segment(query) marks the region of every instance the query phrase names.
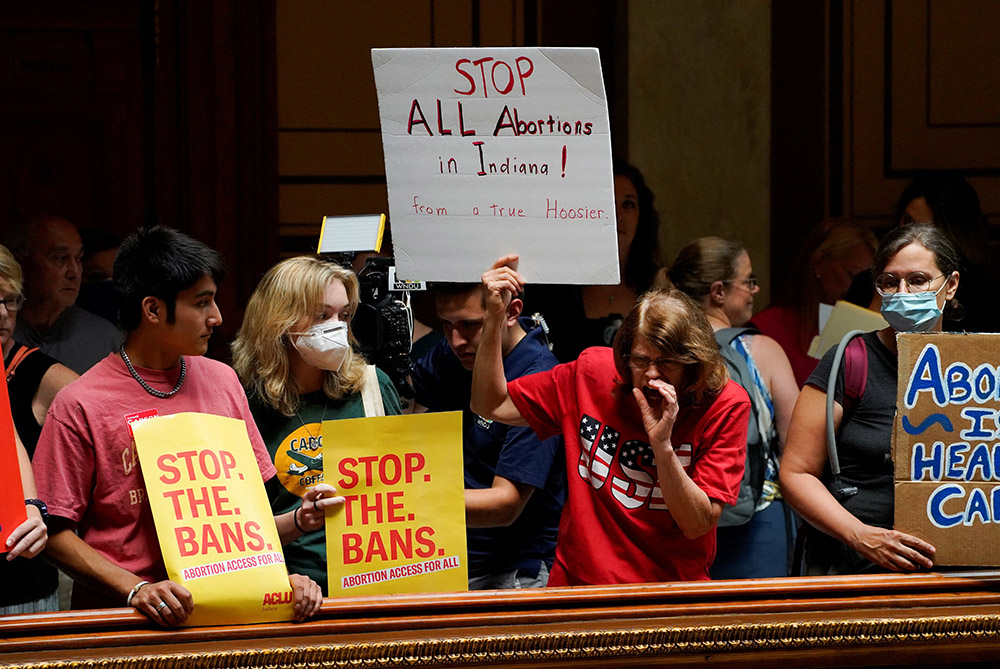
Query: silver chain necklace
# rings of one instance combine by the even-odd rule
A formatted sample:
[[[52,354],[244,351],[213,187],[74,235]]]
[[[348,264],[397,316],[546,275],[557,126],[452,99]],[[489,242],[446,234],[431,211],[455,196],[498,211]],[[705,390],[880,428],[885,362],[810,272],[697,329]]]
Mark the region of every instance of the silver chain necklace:
[[[166,392],[158,390],[150,386],[137,372],[133,366],[125,350],[124,342],[120,347],[120,354],[128,370],[133,378],[150,394],[158,398],[168,398],[176,394],[180,389],[184,381],[186,374],[186,364],[183,356],[180,356],[180,364],[181,368],[178,380],[172,390]]]
[[[320,432],[320,435],[313,435],[309,428],[302,419],[301,414],[296,409],[295,414],[299,421],[302,426],[310,437],[318,439],[321,436],[322,432]],[[327,410],[328,406],[328,402],[324,400],[324,405],[321,419],[320,420],[320,426],[325,421],[325,417]]]

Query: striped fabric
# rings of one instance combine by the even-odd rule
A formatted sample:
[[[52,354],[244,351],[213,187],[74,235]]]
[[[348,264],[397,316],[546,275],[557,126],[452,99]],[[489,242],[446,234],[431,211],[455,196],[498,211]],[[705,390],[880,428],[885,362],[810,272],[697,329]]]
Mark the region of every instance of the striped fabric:
[[[753,378],[754,388],[746,388],[752,402],[757,408],[766,407],[766,411],[758,410],[757,414],[759,431],[761,435],[773,435],[776,431],[774,406],[773,401],[765,381],[761,375],[750,351],[750,339],[753,335],[746,334],[734,339],[729,345],[743,357]],[[777,481],[777,464],[773,454],[769,454],[765,471],[765,476],[760,501],[755,511],[760,511],[764,509],[775,499],[782,499]]]

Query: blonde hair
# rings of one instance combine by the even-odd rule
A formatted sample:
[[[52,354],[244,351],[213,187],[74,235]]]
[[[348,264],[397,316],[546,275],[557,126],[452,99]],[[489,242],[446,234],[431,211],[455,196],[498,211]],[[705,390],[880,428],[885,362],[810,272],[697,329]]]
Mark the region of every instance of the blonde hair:
[[[297,411],[302,391],[292,377],[289,359],[291,343],[288,333],[296,323],[321,311],[327,289],[332,281],[340,281],[345,287],[349,301],[349,312],[353,315],[359,303],[359,285],[354,273],[335,264],[315,257],[301,256],[287,259],[272,267],[261,280],[248,302],[243,323],[232,346],[234,367],[248,394],[261,400],[286,416],[291,416]],[[328,398],[336,400],[361,391],[367,362],[356,350],[356,340],[348,328],[350,346],[340,371],[324,371],[323,391]]]
[[[841,259],[847,257],[860,244],[866,247],[874,254],[878,246],[878,239],[871,230],[846,218],[827,218],[811,231],[802,245],[778,293],[773,296],[773,304],[794,310],[797,314],[795,337],[801,350],[807,351],[816,332],[822,292],[816,270],[817,265],[825,258]]]
[[[618,393],[629,393],[633,387],[631,373],[625,361],[636,339],[642,337],[665,357],[684,367],[684,387],[677,389],[683,404],[699,405],[714,398],[728,382],[729,375],[712,330],[701,308],[681,290],[672,289],[663,291],[650,291],[640,297],[625,318],[614,339],[613,346],[616,368],[620,378],[618,384]]]
[[[842,218],[833,218],[819,227],[824,233],[811,256],[810,261],[813,265],[827,257],[841,259],[849,255],[858,244],[864,245],[874,254],[879,245],[877,236],[870,229]]]
[[[22,294],[23,284],[23,275],[21,267],[9,249],[4,246],[0,245],[0,279],[4,279],[10,283],[13,290],[18,294]]]

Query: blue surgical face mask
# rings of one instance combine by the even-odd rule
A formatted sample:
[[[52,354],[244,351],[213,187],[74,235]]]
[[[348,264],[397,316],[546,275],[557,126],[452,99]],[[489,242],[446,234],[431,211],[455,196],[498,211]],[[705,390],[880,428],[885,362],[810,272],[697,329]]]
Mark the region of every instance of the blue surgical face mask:
[[[926,332],[932,329],[943,313],[937,303],[937,295],[948,285],[949,275],[944,284],[936,291],[926,291],[915,293],[908,293],[900,292],[882,296],[881,313],[887,322],[898,332]]]

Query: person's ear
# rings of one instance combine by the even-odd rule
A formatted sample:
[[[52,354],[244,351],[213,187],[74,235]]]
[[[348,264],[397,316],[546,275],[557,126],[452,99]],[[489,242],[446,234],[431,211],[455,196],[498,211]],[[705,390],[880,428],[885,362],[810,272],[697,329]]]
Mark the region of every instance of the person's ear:
[[[141,311],[143,319],[153,324],[158,324],[166,321],[166,314],[165,303],[161,300],[152,296],[146,296],[141,303]]]
[[[514,298],[509,302],[506,312],[507,321],[506,326],[511,327],[517,323],[517,319],[521,315],[523,308],[523,301],[518,298]]]
[[[959,284],[960,274],[958,271],[953,271],[947,282],[947,287],[945,291],[945,302],[947,302],[954,298],[957,292]]]
[[[709,296],[710,300],[715,306],[719,306],[723,304],[725,299],[725,294],[726,284],[721,281],[715,281],[710,285],[709,292]]]

